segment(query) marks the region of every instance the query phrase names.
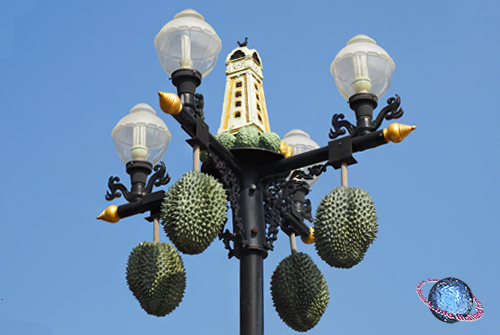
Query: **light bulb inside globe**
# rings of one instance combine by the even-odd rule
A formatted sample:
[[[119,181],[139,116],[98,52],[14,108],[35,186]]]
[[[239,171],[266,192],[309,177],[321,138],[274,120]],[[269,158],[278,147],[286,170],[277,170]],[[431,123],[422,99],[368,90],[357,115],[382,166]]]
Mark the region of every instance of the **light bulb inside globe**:
[[[148,151],[146,144],[146,126],[143,124],[139,124],[133,128],[133,145],[130,150],[131,158],[134,160],[143,160],[147,157]]]
[[[181,38],[181,53],[180,68],[185,68],[192,69],[193,67],[193,62],[191,58],[191,39],[189,35],[187,34],[183,34]]]
[[[369,76],[368,66],[367,62],[367,58],[365,54],[355,54],[353,58],[354,71],[354,75],[353,86],[355,93],[369,93],[371,89],[371,80]]]

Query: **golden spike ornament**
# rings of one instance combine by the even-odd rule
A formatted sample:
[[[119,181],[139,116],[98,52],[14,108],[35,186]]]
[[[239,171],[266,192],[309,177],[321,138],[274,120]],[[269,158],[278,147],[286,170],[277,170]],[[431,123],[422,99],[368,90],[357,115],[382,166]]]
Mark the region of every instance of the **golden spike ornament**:
[[[398,143],[408,136],[411,132],[417,128],[417,126],[411,126],[397,123],[393,123],[387,128],[382,130],[385,138],[387,142],[391,142]]]
[[[112,223],[117,223],[120,219],[117,212],[118,207],[115,205],[110,205],[96,218],[98,219]]]
[[[173,93],[168,93],[158,92],[160,105],[162,111],[173,116],[177,115],[181,112],[182,108],[183,107],[180,99],[178,95]]]

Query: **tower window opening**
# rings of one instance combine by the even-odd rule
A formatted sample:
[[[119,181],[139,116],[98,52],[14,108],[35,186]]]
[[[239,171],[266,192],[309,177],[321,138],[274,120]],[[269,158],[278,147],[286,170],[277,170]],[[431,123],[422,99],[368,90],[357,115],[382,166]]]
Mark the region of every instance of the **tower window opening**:
[[[230,58],[230,60],[234,60],[245,57],[245,55],[241,50],[237,50]]]
[[[255,51],[252,55],[252,57],[257,63],[258,64],[259,64],[260,66],[261,62],[256,52]]]
[[[258,90],[258,86],[259,85],[255,84],[254,85],[255,90],[259,91]]]
[[[257,108],[260,112],[261,111],[260,104],[257,103]]]
[[[242,96],[242,92],[240,91],[236,91],[235,96],[237,98]]]
[[[237,118],[241,118],[241,113],[242,112],[238,111],[234,113],[234,118],[239,119]]]
[[[256,94],[256,99],[259,100],[260,100],[260,98],[259,94]]]
[[[241,107],[242,104],[241,101],[236,101],[235,104],[236,107]]]
[[[238,81],[238,83],[237,81],[235,86],[238,88],[243,86],[242,83],[242,81]]]
[[[263,123],[262,116],[259,112],[258,115],[258,119],[261,123],[262,121]]]

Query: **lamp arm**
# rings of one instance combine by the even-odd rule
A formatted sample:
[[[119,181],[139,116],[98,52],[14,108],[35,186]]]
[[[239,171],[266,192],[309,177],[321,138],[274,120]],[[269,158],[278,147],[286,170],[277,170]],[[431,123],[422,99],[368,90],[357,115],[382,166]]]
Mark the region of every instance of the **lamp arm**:
[[[343,160],[338,157],[348,158],[348,154],[344,156],[338,148],[339,147],[343,148],[343,146],[338,146],[339,142],[345,142],[344,139],[348,141],[350,136],[346,136],[329,142],[329,145],[283,159],[277,162],[273,162],[260,167],[258,172],[260,176],[271,177],[278,174],[290,172],[303,167],[320,163],[325,161],[338,162]],[[352,153],[363,151],[372,148],[388,143],[388,141],[384,135],[384,130],[377,130],[362,136],[353,137],[351,140],[352,149]],[[340,165],[337,167],[331,164],[335,168],[340,168]]]
[[[403,116],[404,112],[403,108],[400,108],[401,102],[400,96],[397,94],[395,94],[396,98],[392,97],[387,100],[388,105],[383,108],[379,113],[376,118],[376,119],[371,122],[371,126],[373,127],[373,130],[377,130],[380,126],[385,117],[386,120],[397,119]]]

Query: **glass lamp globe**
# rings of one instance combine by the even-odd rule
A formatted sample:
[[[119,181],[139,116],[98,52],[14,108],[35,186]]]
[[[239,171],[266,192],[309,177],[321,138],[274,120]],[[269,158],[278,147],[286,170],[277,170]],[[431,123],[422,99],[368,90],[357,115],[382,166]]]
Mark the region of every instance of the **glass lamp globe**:
[[[131,161],[146,161],[152,164],[153,166],[157,164],[166,152],[168,144],[171,138],[171,135],[165,123],[157,116],[155,111],[150,105],[143,103],[139,103],[132,108],[129,114],[121,119],[114,128],[111,134],[113,138],[116,151],[119,157],[125,164]]]
[[[359,93],[369,93],[374,94],[379,98],[386,92],[390,85],[392,74],[395,68],[395,63],[386,51],[376,44],[375,40],[365,35],[355,35],[347,44],[336,56],[330,67],[330,71],[341,94],[348,100],[353,95]]]
[[[292,148],[293,155],[296,155],[319,148],[320,146],[314,141],[310,137],[307,133],[303,131],[298,129],[294,129],[286,134],[283,139],[284,142]],[[309,180],[305,179],[305,181],[309,184],[310,188],[316,181],[320,177],[316,176],[314,178]],[[307,172],[308,167],[305,167],[300,170]]]
[[[222,43],[219,37],[211,26],[205,22],[203,16],[193,9],[185,9],[174,16],[174,19],[166,24],[157,35],[154,42],[157,52],[159,61],[165,71],[170,75],[175,71],[179,69],[193,69],[198,71],[204,77],[212,70],[217,61],[218,55],[222,47]]]

